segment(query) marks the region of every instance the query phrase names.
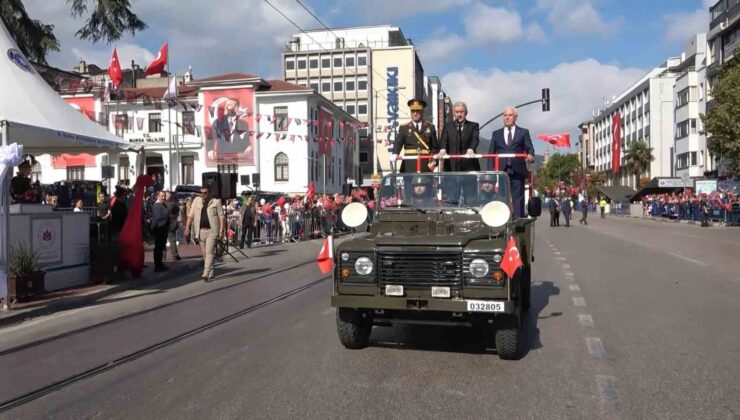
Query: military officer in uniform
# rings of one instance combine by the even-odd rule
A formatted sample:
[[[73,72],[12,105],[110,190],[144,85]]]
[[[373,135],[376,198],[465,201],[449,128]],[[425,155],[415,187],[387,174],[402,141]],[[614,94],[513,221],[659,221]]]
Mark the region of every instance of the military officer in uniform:
[[[426,105],[425,101],[417,99],[412,99],[407,103],[411,111],[411,121],[407,124],[400,126],[397,138],[394,144],[393,154],[391,156],[391,161],[395,162],[399,154],[403,151],[405,156],[411,156],[436,154],[440,151],[436,131],[434,125],[422,119],[424,109]],[[411,173],[417,172],[417,162],[412,160],[401,162],[400,172]],[[435,165],[433,160],[421,160],[421,172],[430,172],[434,169]]]

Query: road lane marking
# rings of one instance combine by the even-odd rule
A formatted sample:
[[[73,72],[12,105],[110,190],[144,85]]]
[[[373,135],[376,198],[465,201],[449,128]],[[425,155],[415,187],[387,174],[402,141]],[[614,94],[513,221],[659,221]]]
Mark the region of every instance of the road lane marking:
[[[553,252],[555,256],[556,255],[560,256],[561,254],[561,252],[559,251],[555,251]]]
[[[576,274],[573,271],[569,270],[564,270],[564,272],[565,276],[572,277]]]
[[[586,306],[585,299],[582,297],[573,297],[572,299],[574,306],[580,307],[584,307]]]
[[[571,292],[580,292],[580,286],[576,284],[572,284],[568,286]]]
[[[556,260],[564,261],[568,260],[566,258],[561,256],[562,257],[556,257]]]
[[[694,263],[702,266],[706,266],[706,264],[702,262],[682,255],[669,251],[664,251],[668,254],[686,261]]]
[[[571,269],[571,268],[570,264],[566,263],[562,263],[563,269]]]
[[[598,359],[602,359],[605,355],[605,351],[601,339],[596,337],[586,337],[586,343],[589,353],[593,358]]]
[[[592,316],[588,314],[580,314],[578,315],[579,319],[579,322],[583,328],[594,328],[594,324]]]
[[[616,380],[613,376],[603,375],[596,375],[595,379],[596,379],[597,388],[599,393],[601,402],[611,404],[616,404],[620,401],[620,397],[617,389],[615,384]]]

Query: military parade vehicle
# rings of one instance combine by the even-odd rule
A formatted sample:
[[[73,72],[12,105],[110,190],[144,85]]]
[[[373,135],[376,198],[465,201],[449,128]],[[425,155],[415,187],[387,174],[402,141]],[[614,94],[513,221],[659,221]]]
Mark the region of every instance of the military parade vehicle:
[[[394,173],[381,178],[373,222],[368,236],[353,238],[340,244],[334,253],[334,278],[331,304],[335,307],[339,340],[346,348],[357,349],[367,346],[373,326],[392,326],[396,324],[409,324],[478,327],[492,336],[498,354],[501,359],[516,359],[521,353],[522,317],[530,305],[531,273],[534,222],[541,212],[539,197],[528,200],[528,218],[513,218],[508,174],[496,170],[475,172]],[[342,217],[347,226],[359,226],[367,217],[367,210],[360,204],[345,207]],[[495,159],[498,167],[498,159],[523,155],[475,155],[479,157]]]

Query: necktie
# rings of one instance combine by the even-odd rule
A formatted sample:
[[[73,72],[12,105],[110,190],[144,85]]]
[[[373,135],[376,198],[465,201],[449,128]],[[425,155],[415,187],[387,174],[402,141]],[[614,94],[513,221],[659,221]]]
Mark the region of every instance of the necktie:
[[[509,146],[512,142],[512,131],[510,127],[508,130],[507,142],[507,146]]]

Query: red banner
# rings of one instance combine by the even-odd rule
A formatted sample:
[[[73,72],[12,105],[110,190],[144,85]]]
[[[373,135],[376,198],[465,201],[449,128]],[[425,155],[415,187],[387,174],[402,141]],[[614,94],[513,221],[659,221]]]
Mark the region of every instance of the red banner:
[[[57,156],[52,156],[52,167],[55,169],[65,169],[68,167],[78,166],[91,167],[96,167],[96,161],[95,156],[88,154],[83,153],[78,155],[73,155],[64,153]]]
[[[68,97],[63,99],[68,103],[74,108],[93,121],[96,121],[95,104],[95,98],[91,96],[85,96],[81,97]]]
[[[611,128],[612,134],[612,170],[614,174],[618,174],[620,170],[621,155],[621,117],[618,112],[613,116]]]

